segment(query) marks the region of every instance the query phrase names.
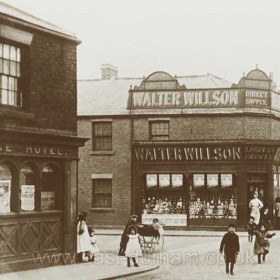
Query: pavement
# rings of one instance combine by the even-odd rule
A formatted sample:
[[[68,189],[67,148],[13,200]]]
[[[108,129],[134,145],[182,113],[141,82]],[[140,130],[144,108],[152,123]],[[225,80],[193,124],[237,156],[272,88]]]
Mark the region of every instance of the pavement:
[[[44,268],[40,268],[31,270],[7,273],[8,274],[0,274],[0,280],[26,280],[69,279],[89,280],[102,279],[114,279],[130,277],[139,274],[155,273],[163,265],[161,259],[150,255],[143,255],[143,257],[138,259],[139,267],[126,267],[126,258],[117,256],[118,245],[119,243],[122,230],[105,230],[97,229],[96,233],[101,253],[96,258],[94,263],[71,264],[67,265],[60,265]],[[166,230],[164,235],[166,241],[164,247],[164,251],[167,252],[175,248],[172,244],[178,242],[178,248],[190,248],[191,244],[195,245],[197,239],[197,245],[195,248],[199,249],[200,244],[203,243],[208,247],[207,243],[211,240],[220,240],[220,237],[224,235],[225,232],[200,231],[172,231]],[[238,232],[238,235],[246,242],[247,232]],[[187,242],[188,246],[181,245],[180,242]],[[213,237],[213,239],[209,239],[209,237]]]

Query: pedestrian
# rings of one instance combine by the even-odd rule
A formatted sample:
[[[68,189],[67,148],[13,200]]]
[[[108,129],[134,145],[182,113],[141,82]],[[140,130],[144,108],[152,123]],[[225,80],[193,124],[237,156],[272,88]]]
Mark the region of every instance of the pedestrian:
[[[264,227],[268,230],[270,229],[271,225],[271,216],[269,210],[269,208],[267,207],[265,207],[264,211],[261,216],[260,223],[266,226]]]
[[[120,247],[118,254],[120,256],[125,256],[125,252],[127,243],[129,239],[128,236],[128,228],[132,226],[133,226],[135,227],[135,231],[138,232],[137,228],[138,222],[138,216],[136,215],[131,215],[126,225],[121,238]]]
[[[97,240],[96,237],[95,232],[92,227],[88,227],[90,237],[90,241],[91,245],[90,248],[89,261],[90,261],[94,262],[95,258],[95,256],[99,251],[100,253],[100,250],[97,244]]]
[[[251,216],[249,219],[249,220],[245,228],[248,233],[248,241],[251,242],[253,241],[253,236],[257,227],[257,226],[254,221],[254,217]]]
[[[234,275],[233,268],[234,270],[234,265],[236,261],[236,258],[240,250],[239,239],[238,235],[235,232],[236,226],[233,224],[229,224],[228,228],[228,232],[223,236],[220,246],[220,252],[221,254],[224,250],[224,255],[226,266],[226,273],[229,274]],[[229,268],[229,263],[230,265],[230,271]]]
[[[256,237],[254,247],[254,254],[257,255],[258,255],[258,263],[261,264],[261,255],[262,257],[263,262],[265,262],[266,255],[269,253],[270,245],[270,243],[268,239],[273,237],[276,234],[274,233],[269,233],[266,228],[265,225],[259,225],[259,230],[255,231]]]
[[[154,218],[153,221],[152,226],[154,230],[155,235],[155,239],[157,242],[162,235],[163,235],[163,227],[159,224],[159,220],[156,218]]]
[[[78,262],[87,262],[90,249],[90,239],[88,229],[86,224],[87,218],[87,214],[86,212],[82,212],[78,214],[77,234],[77,248],[78,258]]]
[[[276,202],[275,208],[276,224],[275,223],[276,229],[280,230],[280,197],[277,197]]]
[[[258,198],[258,194],[256,191],[254,194],[254,198],[250,201],[249,206],[249,207],[251,210],[250,216],[253,216],[255,220],[256,225],[258,225],[260,220],[260,210],[263,206],[263,204]]]
[[[136,257],[138,257],[142,256],[142,253],[139,242],[139,235],[136,231],[134,226],[131,226],[128,230],[128,236],[129,240],[126,247],[125,255],[127,258],[127,266],[130,267],[130,258],[132,258],[133,262],[135,267],[139,267],[139,266],[136,261]]]

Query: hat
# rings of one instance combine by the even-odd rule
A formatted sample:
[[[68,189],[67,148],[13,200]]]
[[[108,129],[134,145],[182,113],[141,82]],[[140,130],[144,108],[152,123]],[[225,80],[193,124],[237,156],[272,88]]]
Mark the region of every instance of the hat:
[[[137,218],[138,220],[138,216],[134,214],[129,217],[131,218]]]
[[[228,227],[229,228],[234,227],[232,228],[236,228],[236,225],[232,223],[230,223]]]

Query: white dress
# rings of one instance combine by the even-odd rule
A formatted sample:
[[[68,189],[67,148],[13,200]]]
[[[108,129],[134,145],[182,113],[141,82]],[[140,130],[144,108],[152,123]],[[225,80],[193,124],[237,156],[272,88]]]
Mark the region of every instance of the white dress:
[[[129,240],[127,244],[125,255],[127,257],[137,257],[142,256],[142,252],[140,247],[139,240],[138,238],[139,234],[134,234],[136,235],[129,235],[128,234]]]
[[[88,230],[87,226],[85,221],[79,221],[77,227],[77,253],[83,252],[90,251],[91,246],[89,233]],[[84,231],[80,236],[79,233],[80,228],[84,230]]]
[[[254,221],[257,225],[259,224],[260,216],[260,208],[264,207],[263,206],[263,203],[257,198],[255,198],[250,201],[249,206],[251,209],[251,211],[250,216],[254,217],[255,220]]]

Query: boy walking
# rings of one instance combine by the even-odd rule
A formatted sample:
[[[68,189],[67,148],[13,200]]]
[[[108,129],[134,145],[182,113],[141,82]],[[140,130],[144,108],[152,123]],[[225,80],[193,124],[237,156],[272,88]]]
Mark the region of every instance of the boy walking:
[[[235,232],[236,226],[233,224],[229,224],[228,228],[228,232],[224,235],[220,245],[220,252],[221,254],[224,250],[224,255],[226,266],[226,273],[229,274],[234,275],[233,268],[234,270],[234,263],[235,265],[237,255],[240,251],[239,238]],[[229,268],[229,263],[230,265],[230,271]]]

